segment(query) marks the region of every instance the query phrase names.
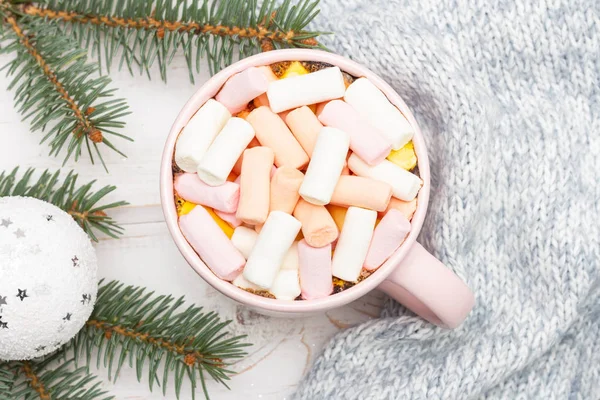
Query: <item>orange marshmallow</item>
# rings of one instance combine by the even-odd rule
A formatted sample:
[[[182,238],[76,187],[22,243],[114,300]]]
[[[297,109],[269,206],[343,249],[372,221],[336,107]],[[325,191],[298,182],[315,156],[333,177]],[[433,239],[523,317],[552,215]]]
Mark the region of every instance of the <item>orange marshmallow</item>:
[[[310,157],[312,154],[317,138],[318,134],[323,126],[315,115],[308,106],[303,106],[289,112],[285,119],[285,121],[291,131],[302,147]]]
[[[274,151],[275,157],[275,164],[278,168],[285,165],[293,168],[300,169],[307,165],[309,160],[308,156],[297,141],[282,119],[268,108],[263,106],[254,110],[248,115],[247,120],[254,128],[258,141],[264,146],[270,147]]]
[[[344,222],[346,214],[348,210],[349,209],[345,207],[328,204],[329,205],[325,206],[334,220],[339,231],[341,232]]]
[[[239,175],[241,174],[242,163],[243,157],[243,152],[242,154],[237,161],[232,170],[232,173]],[[252,140],[247,147],[247,148],[251,148],[255,147],[260,146],[260,142],[255,138],[252,139]]]
[[[386,183],[372,179],[358,176],[342,175],[339,179],[332,196],[330,203],[335,205],[348,207],[353,206],[379,211],[384,211],[387,207],[390,201],[392,193],[392,189],[390,185]]]
[[[244,156],[240,184],[240,198],[236,214],[237,219],[249,224],[261,224],[265,222],[269,213],[270,191],[270,174],[274,159],[274,153],[270,148],[259,146],[244,151]]]
[[[322,247],[335,241],[338,236],[338,230],[335,222],[327,210],[324,206],[316,205],[309,203],[303,199],[300,199],[295,208],[293,214],[302,224],[302,232],[307,243],[313,247]]]
[[[417,206],[417,198],[407,202],[396,198],[392,197],[385,211],[379,213],[379,216],[382,217],[391,209],[395,209],[399,211],[410,221],[415,213]]]
[[[304,174],[296,169],[286,166],[284,166],[277,169],[271,180],[270,193],[270,211],[281,211],[292,214],[297,202],[299,198],[299,189],[304,177]]]

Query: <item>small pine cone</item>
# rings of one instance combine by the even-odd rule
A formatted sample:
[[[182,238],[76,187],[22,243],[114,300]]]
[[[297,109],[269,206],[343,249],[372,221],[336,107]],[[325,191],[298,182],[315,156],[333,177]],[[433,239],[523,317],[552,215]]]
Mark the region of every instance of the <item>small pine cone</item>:
[[[89,138],[95,143],[101,143],[103,140],[103,136],[100,130],[97,129],[95,130],[89,134]]]

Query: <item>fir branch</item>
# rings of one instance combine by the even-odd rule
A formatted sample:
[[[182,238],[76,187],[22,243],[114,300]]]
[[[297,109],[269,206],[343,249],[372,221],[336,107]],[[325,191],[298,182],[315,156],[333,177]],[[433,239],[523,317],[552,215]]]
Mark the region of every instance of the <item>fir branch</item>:
[[[43,400],[109,400],[114,397],[107,397],[105,392],[100,388],[101,384],[96,377],[86,372],[86,368],[72,369],[73,360],[61,360],[62,354],[58,353],[40,360],[7,363],[15,371],[14,386],[6,398],[15,400],[19,399],[28,400],[38,399]]]
[[[16,104],[25,119],[31,119],[32,130],[48,130],[41,142],[49,141],[51,155],[57,155],[67,146],[65,162],[73,155],[76,161],[82,154],[84,142],[93,164],[94,161],[92,147],[106,169],[98,144],[102,143],[123,156],[106,136],[118,137],[132,140],[112,129],[124,127],[121,117],[128,115],[126,101],[119,99],[104,99],[113,96],[113,90],[107,88],[110,82],[108,77],[92,77],[97,71],[97,65],[86,64],[87,52],[78,47],[76,42],[64,36],[57,26],[39,21],[33,21],[27,17],[18,17],[16,9],[3,4],[0,8],[0,18],[5,26],[0,33],[0,42],[8,42],[5,46],[0,47],[0,53],[14,53],[15,58],[6,65],[7,75],[14,77],[8,89],[14,89]]]
[[[208,58],[211,74],[234,62],[234,50],[240,58],[268,49],[286,47],[323,48],[315,38],[322,32],[306,31],[306,27],[318,14],[318,0],[299,0],[295,6],[291,0],[285,0],[277,7],[278,0],[264,0],[259,8],[257,0],[240,0],[214,1],[210,6],[208,0],[133,0],[116,2],[112,0],[49,0],[45,2],[34,2],[23,7],[23,13],[31,17],[48,21],[57,21],[70,26],[69,32],[82,44],[94,46],[96,56],[101,65],[104,56],[104,67],[109,70],[118,47],[123,50],[119,65],[125,64],[133,74],[132,64],[139,66],[141,72],[146,71],[149,77],[151,65],[158,61],[162,80],[166,80],[166,69],[177,50],[183,50],[192,82],[194,70],[199,73],[202,58]]]
[[[14,381],[14,377],[15,377],[14,373],[10,368],[8,363],[0,363],[0,394],[7,393],[11,392]]]
[[[97,205],[104,197],[115,190],[116,186],[106,186],[97,191],[91,191],[95,181],[90,182],[82,186],[78,187],[77,183],[78,175],[72,171],[60,182],[60,170],[52,174],[46,169],[37,180],[32,182],[35,170],[30,168],[18,179],[19,168],[15,168],[11,173],[0,172],[0,197],[7,196],[19,196],[32,197],[49,202],[69,213],[89,236],[92,240],[97,241],[95,231],[100,231],[111,237],[116,238],[123,233],[123,229],[110,217],[105,212],[108,210],[127,205],[126,201],[120,201],[102,205]]]
[[[161,385],[165,396],[171,372],[174,376],[176,397],[179,398],[182,384],[185,376],[191,381],[193,399],[198,379],[207,399],[208,397],[206,382],[207,375],[226,386],[225,382],[233,372],[226,368],[232,361],[245,355],[243,348],[249,345],[242,342],[243,336],[232,337],[224,330],[231,321],[221,321],[215,312],[203,313],[202,308],[193,306],[180,310],[184,302],[183,298],[175,299],[171,296],[154,296],[154,292],[148,293],[142,288],[129,286],[113,281],[99,288],[96,306],[84,329],[72,340],[76,361],[83,355],[89,364],[95,352],[99,368],[101,361],[108,369],[109,379],[117,379],[120,370],[127,360],[131,368],[136,368],[137,378],[141,381],[144,371],[145,362],[148,362],[148,378],[150,391],[155,384]],[[162,369],[162,378],[159,377],[159,369]]]

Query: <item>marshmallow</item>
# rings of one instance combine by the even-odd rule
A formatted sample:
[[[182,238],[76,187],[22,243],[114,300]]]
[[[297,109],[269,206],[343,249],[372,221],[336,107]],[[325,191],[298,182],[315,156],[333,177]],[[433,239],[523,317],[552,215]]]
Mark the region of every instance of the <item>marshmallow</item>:
[[[234,230],[230,225],[217,215],[215,211],[213,209],[204,207],[206,208],[205,209],[223,232],[225,233],[228,238],[231,238],[233,234]],[[203,207],[200,205],[198,205],[198,207]]]
[[[333,289],[331,266],[331,245],[327,245],[319,248],[312,247],[307,244],[305,240],[298,242],[299,270],[300,283],[302,296],[305,300],[310,300],[327,297],[332,293]]]
[[[255,245],[258,235],[254,230],[243,226],[240,226],[235,229],[231,239],[233,246],[238,249],[245,259],[248,259]]]
[[[318,116],[319,119],[324,125],[340,129],[346,132],[350,135],[350,149],[358,155],[370,165],[375,165],[381,162],[390,153],[391,147],[389,140],[381,134],[381,132],[363,118],[357,112],[353,107],[341,100],[333,100],[326,104]]]
[[[363,266],[368,270],[374,270],[380,267],[400,246],[411,229],[411,225],[408,219],[398,210],[392,209],[386,214],[377,226],[374,231],[371,243]]]
[[[186,200],[196,204],[200,204],[227,213],[235,212],[237,208],[240,195],[240,186],[232,182],[226,182],[222,185],[213,187],[208,185],[201,181],[199,177],[195,174],[188,173],[184,173],[175,177],[174,184],[175,190],[179,196]]]
[[[196,113],[188,122],[179,136],[177,140],[175,154],[175,162],[179,168],[187,172],[196,172],[198,164],[215,138],[224,126],[231,116],[231,114],[225,106],[213,99],[209,99]]]
[[[352,83],[347,89],[344,96],[344,100],[354,108],[362,117],[366,119],[382,133],[392,144],[393,149],[396,150],[401,148],[413,138],[414,130],[408,121],[404,116],[387,98],[375,85],[365,78],[360,78]]]
[[[341,71],[338,67],[330,67],[309,74],[287,78],[276,81],[270,83],[267,92],[268,98],[273,112],[277,113],[304,105],[308,105],[343,97],[345,92],[344,80]]]
[[[250,282],[244,278],[243,274],[239,274],[232,282],[232,284],[242,289],[261,290],[260,287],[257,286]]]
[[[370,166],[353,153],[348,160],[348,165],[350,169],[354,174],[370,178],[387,183],[392,187],[393,196],[405,201],[412,201],[416,196],[423,183],[419,177],[399,167],[388,160],[384,160],[379,164],[375,166]]]
[[[237,160],[254,136],[254,130],[250,124],[241,118],[232,117],[228,121],[209,148],[200,162],[197,169],[198,176],[207,184],[211,186],[218,186],[223,184],[226,180]]]
[[[388,212],[393,209],[400,211],[410,222],[416,210],[417,206],[417,200],[416,198],[408,202],[392,197],[386,209],[383,213],[379,213],[380,217],[382,217]]]
[[[309,203],[302,199],[300,199],[294,210],[293,214],[302,224],[302,232],[305,239],[308,244],[314,247],[321,247],[331,243],[338,237],[338,230],[335,222],[325,207],[321,205],[316,205]]]
[[[240,194],[239,203],[236,214],[237,218],[245,223],[252,225],[260,224],[264,223],[269,213],[270,193],[270,173],[273,165],[274,157],[274,153],[270,148],[260,146],[245,150],[244,154],[240,184]]]
[[[286,254],[282,264],[281,269],[292,269],[297,271],[299,269],[298,248],[298,242],[294,242]]]
[[[390,185],[386,183],[372,179],[358,176],[342,175],[339,179],[332,196],[331,200],[331,204],[348,207],[353,206],[371,209],[377,211],[384,211],[388,205],[390,201],[392,193],[392,189]]]
[[[241,174],[241,170],[243,159],[243,153],[242,153],[236,162],[231,172],[239,176]],[[259,146],[261,145],[259,141],[258,141],[255,136],[250,142],[247,147],[247,149]]]
[[[229,78],[215,98],[215,99],[223,104],[233,114],[243,110],[247,105],[251,101],[256,97],[266,92],[269,85],[269,82],[263,71],[255,67],[251,67]]]
[[[335,222],[337,227],[340,232],[342,231],[345,218],[348,208],[329,204],[326,208]]]
[[[278,273],[269,291],[272,294],[279,300],[295,300],[301,293],[301,291],[298,274],[298,270],[286,269],[281,269]]]
[[[376,211],[355,207],[350,207],[346,214],[344,225],[335,249],[332,262],[332,275],[346,281],[356,282],[359,276],[369,248],[377,216]]]
[[[280,269],[287,252],[293,243],[296,236],[300,230],[301,224],[298,220],[288,214],[278,211],[272,211],[263,226],[253,250],[250,255],[243,272],[245,278],[249,281],[259,286],[264,289],[269,289],[272,285]]]
[[[215,209],[214,211],[216,215],[226,222],[232,227],[235,228],[239,227],[242,223],[242,221],[236,218],[236,214],[234,212],[230,213],[226,213]]]
[[[404,146],[400,149],[392,151],[387,157],[388,160],[402,168],[409,171],[413,169],[417,164],[417,157],[414,148],[413,142],[411,141]]]
[[[293,168],[286,166],[284,166],[277,169],[271,180],[270,191],[270,211],[282,211],[291,214],[293,211],[299,198],[299,189],[302,183],[304,176],[301,172]]]
[[[205,208],[197,206],[189,213],[180,217],[179,222],[180,229],[192,247],[199,255],[207,266],[221,279],[229,281],[233,280],[239,274],[245,263],[243,255],[236,249],[228,238],[213,220]]]
[[[267,107],[259,107],[251,112],[246,119],[253,127],[256,132],[256,136],[258,140],[263,146],[269,147],[275,152],[275,166],[280,167],[285,165],[297,169],[301,169],[308,163],[309,159],[307,155],[280,117],[274,113]]]
[[[291,131],[309,157],[312,157],[312,153],[319,133],[323,126],[316,116],[308,106],[303,106],[291,111],[286,116],[285,121]]]
[[[350,137],[346,132],[333,128],[323,127],[320,132],[303,182],[299,191],[300,195],[308,202],[318,205],[324,205],[329,203],[334,190],[340,176],[345,163],[350,141]]]

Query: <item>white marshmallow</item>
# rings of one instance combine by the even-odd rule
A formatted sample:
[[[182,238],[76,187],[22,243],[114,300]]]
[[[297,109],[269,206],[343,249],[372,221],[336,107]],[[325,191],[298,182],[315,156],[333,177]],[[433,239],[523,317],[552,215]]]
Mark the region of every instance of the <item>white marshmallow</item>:
[[[232,282],[233,284],[238,287],[244,289],[260,290],[260,287],[257,286],[250,282],[244,278],[243,274],[239,274]]]
[[[243,226],[240,226],[235,229],[231,239],[232,244],[237,248],[244,257],[247,260],[253,249],[255,245],[256,241],[258,237],[258,233],[253,229],[248,228]]]
[[[377,212],[373,210],[369,210],[357,207],[349,207],[345,218],[343,227],[334,252],[332,263],[332,275],[346,281],[356,282],[362,269],[371,241],[377,216]]]
[[[200,161],[215,138],[229,119],[232,116],[225,106],[213,99],[209,99],[196,113],[188,122],[179,136],[177,140],[175,154],[175,161],[178,167],[187,172],[195,173],[198,165]]]
[[[329,203],[344,166],[350,143],[350,137],[348,133],[335,128],[327,127],[323,127],[319,133],[308,168],[303,181],[299,190],[300,195],[308,202],[318,205],[324,205]]]
[[[269,291],[279,300],[295,300],[301,293],[298,271],[289,269],[280,270],[275,279],[272,286]]]
[[[277,113],[302,106],[314,104],[344,96],[345,88],[343,76],[339,67],[330,67],[311,73],[270,82],[268,87],[267,94],[272,111]]]
[[[211,186],[218,186],[224,184],[233,167],[254,136],[255,132],[251,124],[241,118],[235,117],[229,119],[206,152],[199,164],[197,170],[198,175],[202,181]]]
[[[354,153],[348,158],[348,167],[354,174],[388,183],[392,188],[393,196],[404,201],[412,201],[416,196],[423,183],[419,177],[411,173],[391,162],[386,159],[379,164],[371,167]]]
[[[281,269],[299,270],[298,242],[294,242],[290,248],[287,252],[282,264]]]
[[[400,149],[411,140],[414,134],[414,130],[408,121],[404,116],[387,98],[375,85],[366,78],[360,78],[352,83],[346,90],[344,100],[354,108],[355,108],[360,115],[367,120],[383,134],[392,144],[394,150]]]
[[[255,245],[249,257],[243,272],[244,277],[249,281],[265,289],[271,288],[285,257],[301,227],[300,221],[288,214],[280,211],[273,211],[269,215],[259,234]]]

